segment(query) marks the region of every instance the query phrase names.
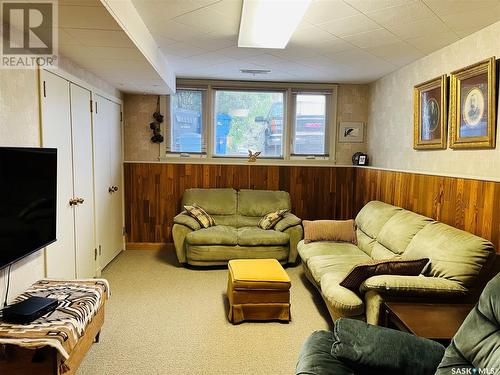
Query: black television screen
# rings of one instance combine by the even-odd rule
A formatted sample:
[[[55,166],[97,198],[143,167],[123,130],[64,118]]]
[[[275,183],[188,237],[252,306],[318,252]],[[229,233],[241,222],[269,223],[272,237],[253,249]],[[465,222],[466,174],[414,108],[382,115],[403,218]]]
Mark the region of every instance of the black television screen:
[[[18,148],[0,147],[0,269],[5,267],[55,241],[56,236],[57,150],[44,148]]]

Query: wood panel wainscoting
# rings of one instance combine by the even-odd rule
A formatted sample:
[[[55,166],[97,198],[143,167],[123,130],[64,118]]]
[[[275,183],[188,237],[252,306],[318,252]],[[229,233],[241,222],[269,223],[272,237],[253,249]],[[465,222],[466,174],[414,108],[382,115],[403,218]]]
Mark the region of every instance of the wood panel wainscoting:
[[[184,190],[190,188],[220,188],[284,190],[290,192],[293,212],[303,219],[344,219],[353,218],[366,202],[379,200],[405,208],[483,237],[493,242],[497,251],[500,251],[500,182],[391,171],[370,168],[240,165],[218,165],[151,163],[125,163],[125,187],[127,247],[135,249],[159,249],[172,241],[171,232],[174,216],[181,211],[181,200]]]
[[[356,213],[368,202],[372,200],[378,200],[407,209],[490,240],[495,246],[497,252],[500,252],[500,182],[430,175],[363,168],[357,168],[355,174],[355,200],[354,207]]]
[[[124,168],[127,244],[128,249],[150,249],[160,247],[165,243],[172,241],[171,232],[174,216],[181,211],[181,200],[184,190],[190,188],[222,188],[282,190],[290,192],[292,204],[292,211],[298,216],[304,219],[324,219],[328,218],[345,219],[354,217],[354,191],[355,169],[351,167],[264,166],[260,165],[224,165],[149,163],[125,163]]]

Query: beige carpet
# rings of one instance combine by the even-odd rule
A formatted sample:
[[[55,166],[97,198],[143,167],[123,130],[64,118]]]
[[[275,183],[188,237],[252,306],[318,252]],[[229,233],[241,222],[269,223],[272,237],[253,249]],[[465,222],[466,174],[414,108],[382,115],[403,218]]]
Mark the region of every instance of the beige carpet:
[[[292,280],[291,298],[292,308],[292,322],[287,324],[277,322],[230,324],[226,319],[227,309],[226,295],[227,269],[187,269],[179,266],[172,251],[140,251],[128,250],[117,257],[105,270],[102,276],[110,281],[112,298],[108,301],[105,321],[100,342],[91,347],[78,371],[78,375],[123,374],[225,374],[271,375],[293,374],[297,357],[302,343],[315,329],[329,329],[330,318],[320,296],[304,277],[301,266],[286,268]]]

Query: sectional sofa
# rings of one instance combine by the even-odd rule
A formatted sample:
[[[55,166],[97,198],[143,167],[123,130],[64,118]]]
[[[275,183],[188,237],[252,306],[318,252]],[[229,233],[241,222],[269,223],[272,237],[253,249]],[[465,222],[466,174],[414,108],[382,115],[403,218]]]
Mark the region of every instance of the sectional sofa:
[[[202,228],[194,218],[183,212],[174,217],[174,224],[172,229],[174,244],[178,260],[182,264],[198,266],[225,265],[230,259],[261,258],[273,258],[283,263],[295,263],[298,257],[297,244],[303,237],[303,232],[300,219],[291,213],[287,213],[272,230],[263,230],[257,226],[261,218],[268,213],[282,209],[291,209],[290,195],[283,191],[216,189],[189,189],[184,192],[182,200],[182,206],[197,204],[205,210],[215,221],[216,225],[208,228]]]
[[[362,319],[372,324],[379,324],[380,308],[384,300],[395,299],[454,299],[469,295],[478,284],[478,277],[488,263],[494,256],[494,247],[489,241],[466,232],[398,207],[377,201],[372,201],[364,206],[355,219],[357,230],[357,244],[341,242],[313,242],[306,244],[302,240],[298,245],[298,251],[302,260],[307,278],[317,287],[325,301],[333,320],[343,317]],[[369,261],[393,258],[399,256],[410,258],[429,258],[430,262],[419,276],[378,275],[366,279],[356,291],[342,287],[340,283],[355,265]]]

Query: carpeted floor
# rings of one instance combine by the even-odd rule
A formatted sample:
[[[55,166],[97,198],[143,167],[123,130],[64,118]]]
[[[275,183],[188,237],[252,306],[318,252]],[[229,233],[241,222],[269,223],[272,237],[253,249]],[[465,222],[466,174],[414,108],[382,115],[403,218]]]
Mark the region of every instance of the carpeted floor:
[[[305,278],[301,266],[286,268],[292,282],[291,296],[292,310],[292,320],[289,324],[276,322],[231,324],[227,321],[227,303],[226,299],[227,269],[187,269],[179,266],[172,251],[139,251],[129,250],[119,255],[104,271],[102,276],[110,281],[112,298],[108,301],[105,321],[99,343],[92,346],[78,371],[78,375],[125,374],[229,374],[268,375],[293,374],[297,357],[302,343],[314,330],[330,328],[330,319],[321,297]]]

